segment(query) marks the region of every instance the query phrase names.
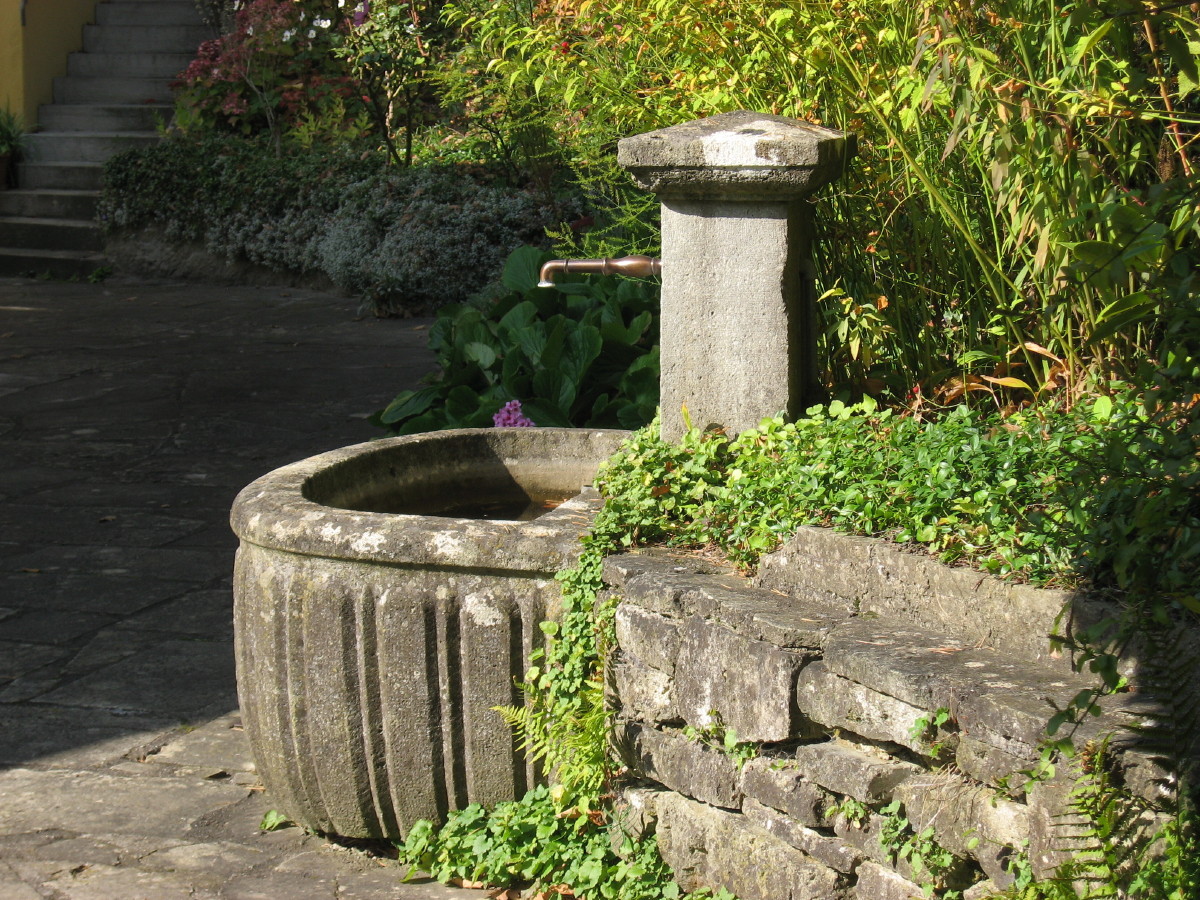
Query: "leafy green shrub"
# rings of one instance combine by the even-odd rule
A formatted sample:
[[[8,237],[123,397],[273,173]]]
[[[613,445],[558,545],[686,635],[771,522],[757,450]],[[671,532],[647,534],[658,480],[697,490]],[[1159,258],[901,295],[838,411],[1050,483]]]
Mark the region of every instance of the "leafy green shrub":
[[[264,141],[212,137],[196,141],[178,138],[115,156],[106,164],[106,186],[99,213],[107,230],[151,227],[171,241],[201,241],[209,252],[233,260],[242,259],[285,271],[324,273],[341,289],[364,297],[383,310],[423,313],[478,292],[496,275],[508,254],[518,246],[543,240],[546,228],[572,207],[569,198],[557,207],[479,167],[397,169],[387,166],[384,155],[353,146],[296,148],[282,158],[265,151]]]
[[[280,138],[286,133],[329,141],[362,135],[370,127],[360,91],[333,52],[346,25],[344,3],[322,0],[250,0],[235,12],[232,31],[200,45],[196,58],[175,82],[175,128],[195,136],[229,131],[248,135],[266,132],[272,136],[278,152]]]
[[[376,423],[402,434],[456,427],[491,426],[493,415],[509,401],[519,400],[526,416],[540,426],[638,427],[652,418],[658,400],[657,293],[650,284],[612,276],[556,285],[554,289],[537,288],[539,266],[549,257],[531,246],[516,250],[506,262],[502,282],[508,292],[494,299],[442,308],[430,335],[430,347],[436,352],[440,371],[426,388],[400,393],[389,406],[375,415]]]
[[[413,161],[413,141],[417,127],[437,117],[437,93],[428,77],[430,70],[446,58],[453,44],[453,33],[442,20],[441,11],[445,0],[408,0],[403,3],[364,3],[358,6],[353,26],[342,29],[336,52],[359,87],[368,112],[394,161],[410,165]],[[396,145],[399,132],[403,149]]]
[[[9,156],[18,161],[25,142],[25,135],[26,131],[21,116],[5,108],[0,108],[0,156]]]
[[[1200,616],[1200,444],[1200,310],[1194,301],[1198,275],[1193,273],[1166,327],[1158,361],[1138,367],[1138,394],[1123,401],[1140,403],[1141,414],[1116,418],[1104,434],[1103,447],[1079,470],[1079,481],[1090,485],[1094,496],[1091,511],[1077,516],[1077,527],[1086,534],[1089,547],[1087,570],[1094,583],[1113,588],[1163,621],[1169,621],[1169,609],[1177,604]]]

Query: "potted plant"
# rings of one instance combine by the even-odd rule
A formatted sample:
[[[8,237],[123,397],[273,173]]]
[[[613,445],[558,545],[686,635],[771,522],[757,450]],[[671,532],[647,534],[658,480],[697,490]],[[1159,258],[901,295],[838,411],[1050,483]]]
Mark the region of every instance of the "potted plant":
[[[0,190],[7,189],[9,182],[9,176],[10,164],[18,158],[24,142],[25,129],[20,116],[6,109],[0,109]]]

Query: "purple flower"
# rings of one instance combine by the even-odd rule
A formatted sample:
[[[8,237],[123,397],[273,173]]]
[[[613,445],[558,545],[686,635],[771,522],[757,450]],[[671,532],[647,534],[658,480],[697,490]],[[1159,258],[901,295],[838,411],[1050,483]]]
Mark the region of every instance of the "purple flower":
[[[513,400],[504,405],[493,417],[495,427],[534,427],[535,423],[523,414],[520,400]]]
[[[353,17],[353,25],[356,27],[363,25],[365,21],[369,18],[370,13],[369,0],[363,0],[355,9]]]

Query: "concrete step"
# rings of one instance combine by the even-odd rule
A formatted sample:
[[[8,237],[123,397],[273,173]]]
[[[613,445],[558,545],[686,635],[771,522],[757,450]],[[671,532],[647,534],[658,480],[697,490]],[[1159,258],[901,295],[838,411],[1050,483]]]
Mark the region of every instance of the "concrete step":
[[[17,173],[18,188],[27,189],[91,190],[98,191],[103,187],[103,165],[98,163],[23,163],[18,166]]]
[[[0,190],[0,216],[87,220],[94,220],[99,193],[92,191],[41,190]]]
[[[75,104],[97,103],[106,104],[162,104],[171,102],[170,78],[146,78],[102,77],[94,78],[65,76],[54,79],[54,99],[56,103]]]
[[[151,146],[159,142],[160,138],[156,132],[137,133],[133,132],[108,133],[102,132],[51,132],[45,131],[29,135],[27,139],[26,160],[37,163],[76,162],[103,162],[113,155],[129,150]]]
[[[22,217],[0,217],[0,247],[11,249],[46,249],[76,251],[98,251],[104,248],[103,236],[97,223],[87,220]]]
[[[124,25],[118,26],[85,25],[83,31],[83,51],[90,53],[128,53],[133,52],[156,53],[193,53],[203,41],[215,37],[213,30],[203,25],[195,26]]]
[[[68,58],[67,76],[95,78],[100,77],[126,77],[175,78],[190,64],[194,57],[193,53],[72,53]]]
[[[94,272],[109,265],[107,258],[101,253],[82,251],[65,251],[0,248],[0,277],[32,277],[47,276],[58,279],[85,278]]]
[[[194,3],[189,0],[113,0],[99,3],[96,9],[96,24],[103,25],[203,26],[203,22]]]
[[[168,104],[108,104],[100,105],[78,104],[52,104],[39,107],[38,122],[43,130],[49,131],[118,132],[122,131],[145,132],[156,130],[159,125],[169,122],[174,108]]]

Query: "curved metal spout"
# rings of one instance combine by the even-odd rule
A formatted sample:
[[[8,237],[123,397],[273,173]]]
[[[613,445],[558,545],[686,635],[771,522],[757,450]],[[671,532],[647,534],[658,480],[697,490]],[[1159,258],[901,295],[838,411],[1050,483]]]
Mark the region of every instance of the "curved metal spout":
[[[541,267],[538,287],[554,287],[554,277],[557,273],[568,274],[620,274],[632,277],[647,278],[661,273],[661,260],[643,255],[633,255],[620,258],[569,260],[550,260]]]

